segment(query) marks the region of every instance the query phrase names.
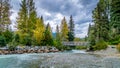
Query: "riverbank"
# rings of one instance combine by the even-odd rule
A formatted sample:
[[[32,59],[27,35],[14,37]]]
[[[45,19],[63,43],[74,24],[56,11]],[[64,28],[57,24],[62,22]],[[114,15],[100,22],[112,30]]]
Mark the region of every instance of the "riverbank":
[[[10,49],[6,47],[0,48],[0,55],[13,54],[18,54],[31,53],[46,53],[55,52],[59,52],[59,50],[57,48],[49,46],[37,46],[33,47],[27,46],[22,47],[18,46],[14,49],[12,50],[8,50]]]
[[[109,46],[106,50],[96,51],[92,52],[88,52],[91,54],[95,54],[105,57],[120,57],[120,53],[118,51],[115,47]]]

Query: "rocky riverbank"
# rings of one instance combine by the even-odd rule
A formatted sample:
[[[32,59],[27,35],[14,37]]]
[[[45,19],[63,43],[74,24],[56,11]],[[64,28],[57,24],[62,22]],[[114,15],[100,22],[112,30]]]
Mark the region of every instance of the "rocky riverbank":
[[[92,52],[88,52],[91,54],[95,54],[105,57],[105,56],[108,57],[120,57],[120,54],[116,48],[117,47],[109,46],[108,47],[106,50],[96,51]]]
[[[22,46],[18,46],[13,50],[8,50],[10,49],[6,47],[0,48],[0,55],[2,55],[6,54],[4,55],[9,54],[17,54],[30,53],[46,53],[55,52],[59,52],[59,50],[57,48],[49,46],[38,46],[32,47],[28,46],[20,47]]]

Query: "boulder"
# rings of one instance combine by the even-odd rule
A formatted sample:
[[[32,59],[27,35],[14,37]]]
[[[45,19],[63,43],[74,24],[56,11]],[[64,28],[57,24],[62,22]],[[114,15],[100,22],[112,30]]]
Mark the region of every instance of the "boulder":
[[[47,48],[46,50],[45,48],[44,53],[49,53],[50,52]]]
[[[2,52],[0,49],[0,54],[1,56]]]
[[[3,54],[9,54],[9,51],[5,51],[7,50],[3,51]]]

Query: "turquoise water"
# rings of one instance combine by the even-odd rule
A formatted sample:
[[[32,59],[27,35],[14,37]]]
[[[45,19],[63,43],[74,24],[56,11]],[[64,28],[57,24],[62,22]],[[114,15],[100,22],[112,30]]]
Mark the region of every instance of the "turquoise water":
[[[100,56],[87,53],[85,51],[79,50],[70,50],[72,51],[68,51],[56,53],[43,53],[35,54],[37,53],[29,54],[22,54],[6,55],[0,55],[0,68],[120,68],[120,58],[108,58],[100,57]]]
[[[41,62],[47,59],[48,57],[49,59],[49,55],[54,54],[56,53],[42,53],[40,54],[21,54],[7,55],[0,55],[0,68],[39,68],[41,64]],[[70,51],[66,51],[62,53],[81,53],[79,52],[84,53],[86,52],[83,51],[72,50]]]
[[[0,68],[39,68],[39,64],[41,63],[42,59],[45,59],[41,56],[38,55],[40,54],[22,54],[20,55],[0,55]]]

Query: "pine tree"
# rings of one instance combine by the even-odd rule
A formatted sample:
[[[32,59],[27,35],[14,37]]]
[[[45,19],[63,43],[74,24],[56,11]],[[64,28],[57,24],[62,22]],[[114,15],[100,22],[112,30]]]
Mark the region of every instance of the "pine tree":
[[[20,3],[21,8],[18,15],[20,16],[17,18],[18,25],[18,29],[23,32],[28,33],[32,32],[30,31],[34,29],[35,29],[35,25],[37,17],[35,6],[34,2],[32,1],[34,0],[23,0],[21,4]]]
[[[110,28],[109,24],[110,26],[109,19],[109,5],[107,4],[109,4],[108,0],[99,0],[99,1],[96,7],[93,11],[92,13],[93,13],[92,19],[93,18],[94,25],[89,25],[88,38],[90,45],[90,50],[93,50],[95,44],[96,45],[98,45],[96,44],[102,40],[103,42],[106,41],[106,42],[109,41],[109,36]],[[101,47],[103,47],[102,44]]]
[[[27,4],[27,0],[23,0],[21,4],[19,5],[21,6],[20,10],[18,14],[17,23],[18,23],[17,27],[19,31],[20,32],[24,34],[24,33],[28,33],[28,29],[27,31],[28,27],[27,24],[28,26],[28,13]]]
[[[98,3],[96,8],[94,9],[93,14],[93,20],[95,24],[94,26],[95,28],[96,34],[95,34],[97,42],[98,41],[101,39],[104,39],[102,40],[107,41],[109,38],[109,23],[107,11],[106,0],[100,0],[99,3]]]
[[[44,35],[44,39],[41,41],[43,41],[42,45],[46,45],[53,46],[54,44],[52,36],[52,31],[50,26],[49,23],[48,23],[45,30]]]
[[[57,24],[56,29],[56,42],[55,40],[56,44],[55,43],[56,47],[57,48],[60,50],[64,49],[63,48],[63,44],[62,46],[60,34],[59,26]]]
[[[64,41],[69,41],[67,40],[68,38],[68,30],[69,32],[68,27],[65,17],[64,17],[61,23],[61,40]]]
[[[90,24],[89,23],[88,35],[88,40],[90,44],[89,46],[90,50],[93,50],[93,47],[96,43],[96,38],[95,34],[96,34],[95,30],[95,26]]]
[[[32,1],[34,0],[28,0],[28,13],[29,21],[28,19],[29,23],[28,25],[29,29],[29,32],[32,33],[31,29],[32,30],[36,28],[35,27],[37,16],[35,5],[36,4]]]
[[[10,13],[11,15],[10,10],[11,6],[10,5],[10,0],[0,0],[0,32],[2,32],[6,30],[7,29],[9,29],[9,25],[11,24],[10,17]]]
[[[111,3],[110,8],[111,8],[110,12],[111,16],[110,14],[111,19],[110,17],[111,21],[111,23],[112,29],[111,27],[112,32],[112,36],[113,38],[118,36],[120,33],[120,0],[111,0]]]
[[[59,26],[57,24],[56,29],[56,40],[59,41],[60,41],[60,35]]]
[[[72,14],[70,17],[69,26],[68,39],[69,41],[73,41],[74,39],[74,22],[72,18]]]
[[[27,44],[27,42],[30,46],[32,43],[33,31],[35,28],[35,26],[37,18],[35,7],[35,5],[33,1],[34,0],[22,0],[22,3],[19,5],[21,6],[18,16],[17,20],[18,26],[18,30],[21,37],[21,40],[24,42],[25,39],[26,41],[24,44]],[[26,39],[30,40],[28,42]]]

